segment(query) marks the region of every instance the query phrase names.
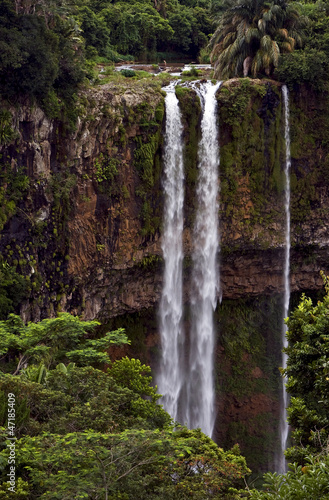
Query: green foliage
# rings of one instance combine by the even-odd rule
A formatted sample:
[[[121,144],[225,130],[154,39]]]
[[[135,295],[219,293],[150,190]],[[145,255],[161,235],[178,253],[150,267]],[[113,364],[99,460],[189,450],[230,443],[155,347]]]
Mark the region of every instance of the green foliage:
[[[248,104],[250,104],[252,89],[248,78],[240,79],[240,85],[236,87],[231,87],[228,89],[222,89],[220,98],[221,102],[227,106],[227,113],[225,117],[225,122],[232,126],[237,124],[241,122],[245,116],[245,114]]]
[[[118,173],[117,164],[117,160],[103,157],[103,153],[95,160],[96,172],[96,179],[98,183],[107,182],[113,182],[114,178]]]
[[[275,75],[279,80],[285,82],[289,87],[292,90],[298,85],[305,83],[317,90],[324,90],[326,87],[327,76],[329,71],[329,60],[327,54],[323,51],[306,47],[304,50],[296,51],[290,54],[281,55],[279,67],[276,70]]]
[[[278,64],[280,54],[290,52],[302,44],[302,20],[294,2],[273,0],[269,2],[265,0],[236,0],[232,2],[224,2],[225,11],[220,18],[218,27],[210,42],[212,49],[211,60],[214,64],[214,76],[220,79],[231,78],[237,76],[248,76],[250,71],[254,78],[261,74],[271,75]]]
[[[143,236],[153,234],[159,229],[160,223],[160,218],[153,208],[154,198],[152,191],[155,185],[159,184],[160,174],[159,159],[157,155],[161,139],[158,124],[154,121],[154,125],[158,129],[156,133],[136,137],[136,148],[134,152],[134,165],[140,177],[141,183],[135,193],[141,198],[142,204],[140,214],[142,226],[142,232]],[[145,127],[153,126],[149,121],[145,118]]]
[[[15,133],[11,126],[12,116],[10,112],[6,110],[0,110],[0,145],[5,145],[10,143],[15,137]]]
[[[27,379],[25,371],[20,377],[9,375],[0,375],[0,383],[3,393],[14,392],[16,396],[16,411],[17,415],[15,436],[19,437],[25,434],[35,435],[45,431],[54,433],[65,434],[70,431],[80,432],[86,429],[92,429],[98,432],[121,432],[127,428],[142,428],[147,429],[162,428],[168,426],[172,420],[160,405],[156,404],[156,397],[152,402],[125,385],[124,381],[116,382],[112,376],[110,370],[106,373],[90,366],[84,367],[77,367],[72,363],[66,366],[62,364],[57,365],[55,369],[48,370],[45,378],[39,382]],[[4,397],[0,407],[0,424],[5,425],[7,403]],[[145,387],[144,392],[152,392],[153,388],[148,386],[149,380],[144,381],[141,375],[139,382]]]
[[[140,172],[142,181],[148,188],[152,188],[154,184],[154,178],[153,171],[154,159],[158,144],[159,139],[157,135],[152,135],[147,138],[149,142],[143,142],[141,138],[137,136],[136,140],[138,140],[138,146],[134,153],[134,163],[138,171]]]
[[[160,397],[157,393],[155,388],[151,386],[152,377],[150,375],[151,371],[150,366],[142,365],[139,359],[130,359],[126,357],[113,363],[110,370],[111,375],[117,383],[132,390],[136,393],[144,397],[149,397],[152,402],[156,402]]]
[[[291,465],[289,470],[285,475],[281,475],[268,473],[264,475],[264,483],[263,487],[266,491],[251,490],[248,498],[255,500],[308,500],[312,498],[319,500],[327,500],[329,496],[329,456],[311,457],[306,458],[305,467],[295,464]]]
[[[135,55],[140,55],[149,51],[155,53],[158,44],[171,38],[173,31],[167,19],[165,19],[150,5],[136,1],[131,5],[125,2],[119,2],[108,6],[106,9],[102,10],[101,15],[111,33],[111,42],[114,48],[119,52],[124,54],[129,53]]]
[[[0,257],[0,320],[6,319],[9,313],[15,312],[21,304],[24,299],[28,296],[29,288],[28,280],[22,275],[16,272],[16,267],[10,265]]]
[[[16,400],[16,393],[15,396],[15,420],[14,424],[15,430],[15,437],[17,432],[18,436],[21,429],[26,423],[30,417],[30,409],[28,403],[28,398],[22,393]],[[6,387],[6,384],[2,384],[2,379],[0,385],[0,425],[8,427],[8,395],[11,391],[11,387]]]
[[[221,208],[224,224],[234,225],[243,239],[250,242],[254,246],[257,239],[257,245],[264,247],[269,246],[269,232],[277,239],[278,233],[272,229],[274,220],[279,222],[278,215],[282,202],[280,197],[283,193],[284,179],[282,168],[282,160],[284,152],[284,143],[282,135],[281,102],[281,97],[277,88],[264,82],[258,83],[251,79],[245,78],[223,84],[217,94],[219,121],[220,125],[219,136],[225,138],[221,147],[221,167],[220,171],[221,189]],[[259,230],[260,226],[265,224],[267,229],[263,232]],[[223,241],[223,245],[228,250],[229,244]],[[257,225],[259,229],[254,230]]]
[[[288,356],[287,368],[284,372],[288,378],[287,390],[292,397],[288,413],[288,420],[294,430],[292,434],[294,446],[286,452],[288,458],[303,464],[305,457],[311,453],[320,453],[329,436],[329,316],[328,312],[329,306],[329,293],[328,280],[325,276],[326,294],[323,300],[313,305],[312,300],[303,295],[298,306],[291,314],[287,322],[288,329],[287,336],[290,345],[285,350]]]
[[[42,101],[54,88],[67,103],[71,99],[77,85],[82,80],[84,73],[82,68],[83,62],[79,51],[82,41],[79,37],[78,27],[67,9],[59,13],[54,3],[48,1],[41,16],[38,3],[32,8],[27,5],[16,13],[13,2],[7,0],[2,7],[0,14],[0,93],[4,98],[12,99],[16,96],[28,96]]]
[[[136,72],[133,70],[127,69],[123,69],[119,72],[125,77],[128,78],[136,76]]]
[[[15,487],[15,500],[26,500],[29,498],[30,494],[30,489],[28,483],[24,481],[19,477],[17,480]],[[0,499],[3,500],[12,500],[13,496],[12,492],[8,492],[8,484],[7,482],[3,482],[0,486]]]
[[[235,498],[229,495],[230,487],[239,485],[242,477],[248,473],[245,462],[236,449],[226,453],[198,430],[190,431],[184,428],[175,431],[171,430],[155,431],[140,430],[126,431],[119,434],[104,434],[88,431],[81,433],[69,433],[64,437],[59,435],[49,434],[21,439],[18,448],[18,454],[21,467],[25,464],[33,485],[33,491],[41,498],[66,499],[108,495],[107,498],[139,498],[184,500],[192,497],[196,499],[213,498]]]
[[[2,230],[7,221],[16,213],[18,204],[22,198],[26,195],[29,185],[29,179],[27,175],[25,175],[25,169],[18,167],[12,168],[8,163],[4,163],[0,158],[0,205],[1,209],[0,214],[0,230]]]
[[[63,119],[68,125],[70,129],[74,128],[77,116],[76,103],[76,91],[86,76],[92,81],[96,78],[93,65],[101,59],[106,62],[128,60],[135,56],[156,60],[162,57],[161,52],[183,51],[191,57],[196,57],[200,49],[206,45],[213,26],[209,14],[207,2],[193,2],[188,7],[175,1],[165,2],[161,0],[154,2],[133,0],[132,2],[120,1],[111,3],[105,2],[62,2],[58,4],[52,0],[48,0],[25,3],[18,8],[15,0],[5,0],[2,4],[0,14],[0,95],[11,101],[28,97],[39,102],[50,117]],[[9,131],[6,127],[3,131],[5,141]]]
[[[92,9],[85,5],[79,8],[79,15],[80,25],[86,45],[87,51],[87,55],[91,55],[91,49],[94,49],[98,55],[108,58],[111,58],[110,35],[110,31],[108,27],[101,16],[96,14]]]
[[[91,364],[100,365],[109,361],[108,353],[104,351],[114,344],[119,345],[127,343],[127,338],[122,329],[108,333],[99,339],[85,338],[92,333],[99,324],[97,321],[82,321],[78,318],[67,313],[62,313],[56,318],[43,320],[38,323],[29,322],[26,326],[19,317],[11,314],[8,320],[0,322],[0,354],[8,359],[17,359],[17,365],[15,373],[19,373],[25,364],[43,361],[49,368],[57,363],[68,360],[74,360],[82,365]]]
[[[329,72],[329,16],[329,12],[325,3],[319,1],[314,3],[307,3],[302,5],[303,10],[310,19],[305,39],[305,48],[292,53],[284,55],[280,58],[279,65],[275,73],[276,77],[288,84],[290,88],[298,89],[298,85],[305,84],[318,92],[322,92],[327,89],[328,76]]]
[[[149,367],[134,359],[123,358],[112,363],[106,372],[89,366],[78,366],[74,363],[65,364],[75,346],[85,351],[85,360],[89,361],[89,346],[96,351],[108,350],[110,343],[121,344],[123,337],[121,329],[97,339],[91,335],[98,322],[83,322],[68,314],[61,314],[58,318],[43,320],[37,324],[29,323],[26,327],[18,316],[11,315],[8,321],[0,323],[2,365],[8,373],[10,358],[25,356],[24,366],[19,375],[0,373],[0,425],[5,426],[7,415],[7,393],[15,393],[16,425],[16,474],[21,478],[17,485],[17,498],[42,498],[47,499],[98,498],[119,499],[140,498],[181,500],[191,498],[202,500],[209,498],[237,499],[243,478],[250,472],[237,446],[226,453],[198,429],[190,431],[184,427],[174,429],[170,417],[157,402],[160,397],[153,386]],[[9,457],[5,429],[0,431],[0,464],[6,464]],[[7,499],[5,488],[6,467],[0,466],[2,484],[0,497]],[[32,363],[38,359],[42,359],[38,365]]]
[[[163,262],[163,258],[157,255],[152,254],[150,255],[146,255],[138,264],[138,266],[145,270],[148,269],[153,269],[158,268],[159,264]]]
[[[70,173],[63,169],[61,172],[53,174],[50,179],[47,188],[53,199],[52,214],[52,218],[55,234],[56,237],[58,229],[60,230],[60,239],[65,240],[66,235],[64,230],[72,207],[72,193],[77,181],[76,175]]]

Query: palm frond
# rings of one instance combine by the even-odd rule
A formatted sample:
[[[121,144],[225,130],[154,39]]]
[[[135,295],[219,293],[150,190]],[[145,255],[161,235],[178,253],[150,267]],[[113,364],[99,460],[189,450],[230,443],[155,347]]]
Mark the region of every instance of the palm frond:
[[[264,35],[261,39],[260,43],[261,49],[265,52],[270,52],[272,43],[272,40],[270,36],[268,35]]]
[[[293,49],[290,43],[288,42],[283,42],[280,44],[281,52],[284,53],[289,53],[293,51]]]
[[[252,62],[251,69],[252,76],[255,78],[262,67],[262,54],[260,50],[258,50]]]
[[[288,30],[285,28],[280,28],[282,29],[278,29],[278,33],[282,38],[287,39],[288,39]]]
[[[252,40],[257,39],[259,40],[261,38],[261,34],[259,30],[256,28],[251,28],[246,32],[245,36],[246,42],[250,44]]]
[[[265,71],[269,75],[278,64],[280,53],[290,52],[302,45],[305,22],[299,14],[296,3],[291,0],[224,0],[227,9],[221,17],[217,28],[209,43],[211,50],[211,60],[215,67],[215,77],[227,78],[238,75],[243,76],[244,62],[248,56],[251,60],[251,72],[253,76]]]
[[[266,21],[262,18],[258,20],[258,29],[262,32],[264,33],[266,29]]]
[[[277,67],[278,65],[280,53],[280,49],[278,44],[276,41],[272,41],[271,49],[270,51],[271,65],[272,63],[274,67]]]

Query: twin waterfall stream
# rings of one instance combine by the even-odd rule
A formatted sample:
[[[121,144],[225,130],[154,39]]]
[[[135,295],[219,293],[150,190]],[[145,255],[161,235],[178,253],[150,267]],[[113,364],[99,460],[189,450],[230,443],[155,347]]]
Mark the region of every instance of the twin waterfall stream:
[[[197,209],[192,236],[192,261],[191,290],[189,296],[190,318],[189,332],[184,331],[183,318],[184,314],[183,291],[184,165],[183,128],[179,102],[175,94],[175,81],[163,90],[166,90],[166,117],[163,190],[165,198],[162,243],[164,262],[163,286],[159,309],[159,321],[161,338],[162,356],[157,381],[159,393],[163,395],[161,403],[174,420],[193,428],[200,427],[205,434],[212,438],[216,414],[215,409],[214,357],[216,335],[213,320],[213,315],[220,297],[220,272],[218,255],[220,251],[219,210],[219,173],[220,157],[218,134],[216,93],[221,84],[195,82],[191,84],[200,99],[202,107],[201,138],[198,147],[198,179],[196,191]],[[290,261],[290,143],[288,90],[284,85],[282,91],[283,97],[286,153],[285,172],[285,259],[283,267],[284,287],[284,305],[283,318],[287,317],[290,297],[289,275]],[[283,473],[286,469],[284,456],[288,435],[288,425],[286,421],[287,397],[283,379],[280,425],[281,448],[275,464],[277,472]],[[282,345],[286,346],[286,328],[282,320]],[[282,360],[282,367],[286,366],[285,354]]]

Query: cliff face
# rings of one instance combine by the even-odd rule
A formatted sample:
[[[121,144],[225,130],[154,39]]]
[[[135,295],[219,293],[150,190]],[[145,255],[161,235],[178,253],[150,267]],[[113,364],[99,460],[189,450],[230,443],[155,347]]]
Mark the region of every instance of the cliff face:
[[[75,133],[66,132],[60,122],[48,120],[40,109],[23,108],[12,110],[16,140],[2,149],[6,186],[27,174],[29,184],[5,219],[0,244],[4,258],[21,273],[30,276],[30,291],[21,311],[27,319],[38,319],[61,309],[83,314],[87,320],[96,317],[107,318],[147,308],[157,303],[162,286],[160,232],[162,214],[161,159],[163,139],[164,97],[156,86],[136,83],[127,87],[109,84],[86,92],[80,98],[80,116]],[[243,79],[226,82],[217,93],[221,152],[220,181],[221,273],[223,297],[231,299],[280,292],[283,286],[282,273],[284,246],[284,151],[281,88],[272,82]],[[324,104],[300,94],[291,98],[292,166],[292,260],[291,279],[292,291],[321,288],[320,269],[326,269],[329,202],[326,180],[327,152],[325,122],[320,128],[317,122],[325,120]],[[186,159],[186,207],[185,253],[189,254],[191,243],[190,230],[194,217],[198,130],[200,106],[193,91],[179,92],[185,121]]]
[[[110,327],[125,326],[132,340],[131,353],[156,366],[159,341],[156,310],[162,287],[161,227],[163,200],[161,182],[164,116],[164,95],[154,83],[129,83],[129,85],[108,84],[82,93],[79,100],[79,118],[75,132],[67,130],[61,122],[48,119],[39,108],[11,109],[11,136],[1,148],[2,186],[0,196],[2,206],[0,247],[3,258],[15,276],[25,276],[20,312],[27,321],[54,315],[60,309],[83,315],[85,319],[99,318]],[[277,436],[278,396],[281,382],[277,368],[280,364],[285,216],[284,211],[284,173],[285,151],[281,87],[274,82],[243,79],[225,82],[217,93],[221,158],[220,171],[221,292],[224,302],[217,308],[215,321],[218,337],[216,356],[218,415],[215,436],[219,443],[228,446],[239,440],[252,468],[261,462],[264,469],[272,462]],[[329,185],[329,132],[326,99],[319,103],[314,96],[303,90],[290,96],[292,165],[291,170],[291,292],[322,289],[320,269],[328,273]],[[177,89],[184,120],[185,161],[186,179],[184,290],[186,303],[189,295],[191,232],[196,205],[197,153],[201,107],[195,93],[188,89]],[[189,313],[185,319],[188,332]]]
[[[3,148],[3,170],[6,174],[5,185],[7,192],[16,179],[28,179],[28,185],[5,220],[0,244],[5,258],[17,271],[30,277],[30,291],[21,311],[26,319],[36,319],[53,314],[58,309],[83,314],[86,319],[102,315],[112,316],[128,311],[135,311],[154,302],[158,293],[154,280],[143,271],[160,251],[158,240],[161,216],[160,159],[162,139],[161,131],[164,112],[164,99],[160,91],[149,86],[145,88],[137,84],[129,87],[104,86],[84,93],[80,98],[81,113],[74,134],[64,130],[61,123],[48,120],[40,109],[23,108],[14,111],[13,126],[16,137],[15,144]],[[9,193],[7,203],[11,201]]]

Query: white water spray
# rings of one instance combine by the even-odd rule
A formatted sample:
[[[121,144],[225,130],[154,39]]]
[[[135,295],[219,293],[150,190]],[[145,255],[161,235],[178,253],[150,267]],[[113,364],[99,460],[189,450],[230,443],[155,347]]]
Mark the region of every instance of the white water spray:
[[[219,290],[219,269],[217,258],[219,243],[218,214],[218,200],[219,184],[218,177],[219,155],[218,135],[216,120],[216,100],[215,95],[221,83],[214,85],[209,82],[200,85],[200,92],[203,102],[203,116],[201,124],[202,135],[198,150],[199,174],[197,193],[198,206],[193,234],[194,249],[192,257],[193,263],[192,278],[191,311],[192,320],[190,338],[190,347],[189,370],[187,382],[187,397],[186,420],[190,428],[200,427],[204,433],[211,437],[213,432],[215,418],[214,403],[215,399],[213,373],[213,365],[215,340],[213,320],[213,313],[216,307]]]
[[[179,105],[175,92],[175,86],[173,84],[164,89],[167,93],[165,101],[166,115],[164,166],[164,181],[163,185],[165,198],[164,215],[164,225],[162,241],[162,250],[165,263],[164,276],[164,282],[159,310],[162,353],[160,372],[157,380],[159,391],[163,396],[161,403],[175,421],[178,416],[178,403],[184,377],[181,361],[183,348],[182,306],[182,268],[183,254],[182,243],[183,221],[184,185],[183,152],[182,147],[183,142],[182,137],[183,129]]]
[[[288,316],[290,297],[290,172],[291,164],[290,141],[289,105],[289,96],[287,87],[283,84],[282,91],[284,107],[285,137],[286,158],[285,159],[285,254],[284,277],[284,319]],[[278,473],[285,473],[287,470],[286,460],[284,456],[284,452],[287,446],[289,427],[287,421],[287,414],[288,398],[285,386],[287,380],[284,376],[283,380],[281,409],[280,422],[281,451],[278,463]],[[284,323],[282,333],[282,345],[285,349],[288,345],[286,336],[287,328]],[[287,355],[283,352],[282,361],[282,367],[286,369],[287,363]]]

